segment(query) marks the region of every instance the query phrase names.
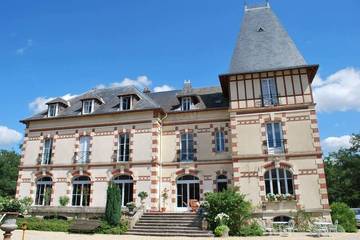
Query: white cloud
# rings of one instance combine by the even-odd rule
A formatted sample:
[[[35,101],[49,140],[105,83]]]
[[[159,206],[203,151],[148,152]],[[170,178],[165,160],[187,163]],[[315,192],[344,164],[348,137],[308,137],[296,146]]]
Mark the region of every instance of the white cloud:
[[[137,87],[141,89],[147,87],[149,87],[152,83],[152,82],[147,76],[143,75],[144,76],[140,76],[135,79],[125,78],[120,82],[114,82],[108,85],[102,84],[97,85],[96,88],[99,89],[109,87],[121,87],[128,86],[132,85]],[[158,86],[154,88],[154,92],[169,91],[174,89],[174,88],[168,85],[161,85],[163,86]]]
[[[0,146],[5,146],[9,145],[14,144],[20,141],[22,137],[22,134],[21,134],[15,130],[9,128],[5,126],[0,126]]]
[[[356,111],[360,111],[360,96],[359,92],[360,86],[360,70],[353,68],[345,68],[331,75],[324,80],[320,76],[316,76],[313,83],[314,91],[315,102],[317,103],[317,110],[323,112],[346,111],[354,110]]]
[[[341,148],[347,148],[351,147],[351,141],[350,143],[351,137],[350,135],[343,135],[345,136],[335,137],[329,137],[320,142],[325,152],[333,152],[338,150]]]
[[[165,84],[165,85],[155,87],[154,90],[154,92],[161,92],[174,90],[174,88],[170,86]]]
[[[32,113],[35,114],[39,113],[47,109],[46,101],[47,102],[48,102],[56,98],[54,97],[37,97],[37,98],[33,100],[33,101],[29,103],[29,108]],[[69,94],[67,94],[61,97],[65,100],[68,100],[77,96],[78,95],[72,95],[68,93]]]
[[[19,55],[24,55],[25,52],[32,47],[33,43],[32,39],[28,39],[25,46],[20,48],[16,49],[16,54]]]

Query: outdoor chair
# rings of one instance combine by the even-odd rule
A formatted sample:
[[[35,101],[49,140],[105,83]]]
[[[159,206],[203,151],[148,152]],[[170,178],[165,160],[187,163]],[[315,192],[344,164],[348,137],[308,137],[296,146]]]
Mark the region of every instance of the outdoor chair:
[[[335,220],[334,224],[330,225],[328,228],[329,232],[335,232],[336,233],[338,229],[338,220]]]
[[[288,232],[294,232],[295,230],[295,224],[294,220],[290,219],[292,220],[289,220],[288,224],[285,228],[285,231]]]
[[[192,212],[195,212],[199,209],[200,205],[199,201],[196,199],[190,199],[189,202],[190,207]]]

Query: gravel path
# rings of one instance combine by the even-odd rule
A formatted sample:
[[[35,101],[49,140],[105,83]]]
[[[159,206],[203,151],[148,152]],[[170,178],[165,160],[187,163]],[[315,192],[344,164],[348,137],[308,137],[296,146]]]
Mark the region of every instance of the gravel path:
[[[174,238],[166,237],[144,237],[140,236],[120,235],[107,235],[97,234],[93,235],[75,234],[62,233],[50,232],[30,231],[26,231],[25,240],[146,240],[163,240],[167,239],[174,240],[185,240],[196,239],[196,238],[178,237],[172,237]],[[258,237],[231,237],[227,239],[234,240],[272,240],[285,239],[292,240],[315,239],[319,239],[310,236],[308,236],[304,233],[291,233],[289,237],[270,236]],[[360,240],[360,232],[352,234],[346,233],[331,233],[331,237],[325,237],[319,238],[326,240]],[[22,231],[16,230],[13,235],[12,240],[22,240]],[[203,240],[214,239],[212,238],[199,238],[197,239]],[[2,236],[2,232],[0,231],[0,232]],[[1,235],[0,239],[2,239]]]

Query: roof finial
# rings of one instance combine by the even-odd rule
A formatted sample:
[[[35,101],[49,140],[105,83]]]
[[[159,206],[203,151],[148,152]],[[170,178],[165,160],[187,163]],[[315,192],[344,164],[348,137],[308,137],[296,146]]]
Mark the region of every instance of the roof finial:
[[[266,5],[269,9],[270,7],[270,5],[269,0],[266,0]]]

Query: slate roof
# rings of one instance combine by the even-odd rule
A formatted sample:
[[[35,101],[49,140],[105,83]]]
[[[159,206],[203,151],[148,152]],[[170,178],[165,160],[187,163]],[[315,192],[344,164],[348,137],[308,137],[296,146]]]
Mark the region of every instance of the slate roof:
[[[177,94],[183,91],[181,90],[176,90],[164,92],[156,92],[144,93],[133,86],[128,86],[124,87],[108,88],[90,90],[83,94],[69,100],[70,106],[59,113],[56,117],[68,117],[81,115],[82,99],[90,99],[92,96],[103,99],[103,103],[98,105],[94,112],[88,115],[92,115],[118,112],[119,102],[119,95],[135,94],[141,99],[134,105],[132,110],[140,110],[161,109],[166,112],[175,111],[180,105],[180,104]],[[198,97],[199,101],[195,106],[196,109],[202,109],[215,108],[228,107],[228,102],[223,95],[220,87],[210,87],[206,88],[198,88],[193,89],[194,94]],[[25,122],[33,120],[46,119],[47,117],[47,110],[28,118],[21,121]],[[55,116],[50,118],[56,118]]]
[[[305,60],[288,34],[281,24],[279,20],[273,12],[268,4],[266,5],[245,8],[245,11],[242,23],[241,28],[233,54],[230,66],[229,73],[243,73],[274,69],[285,68],[307,65]]]

